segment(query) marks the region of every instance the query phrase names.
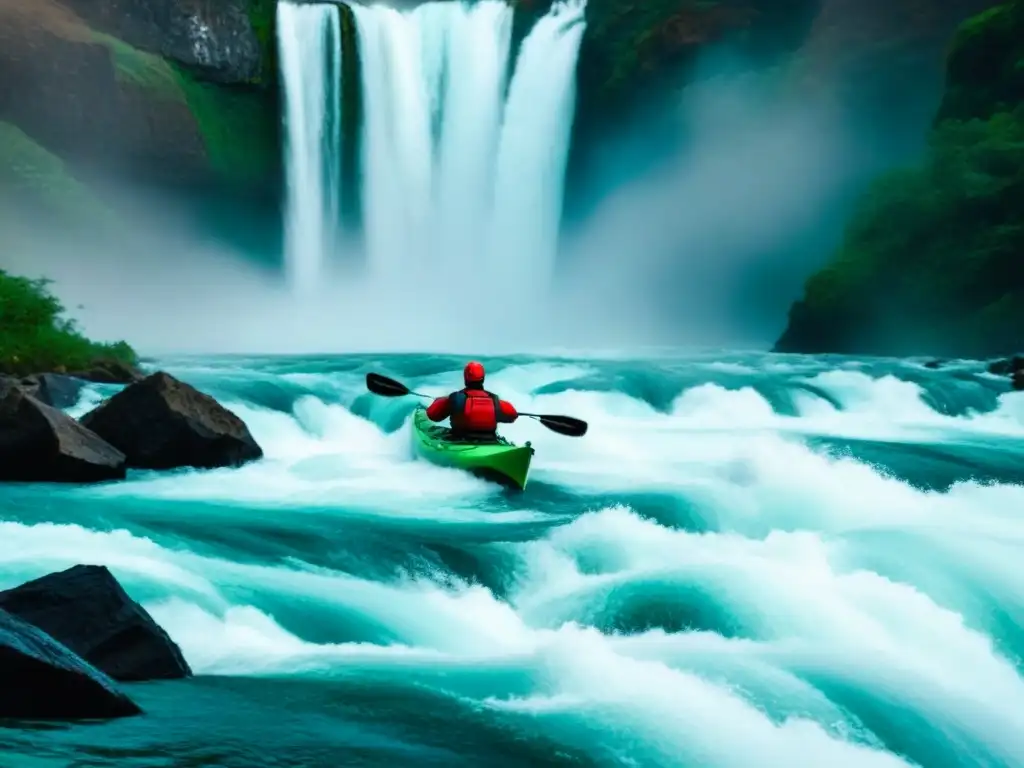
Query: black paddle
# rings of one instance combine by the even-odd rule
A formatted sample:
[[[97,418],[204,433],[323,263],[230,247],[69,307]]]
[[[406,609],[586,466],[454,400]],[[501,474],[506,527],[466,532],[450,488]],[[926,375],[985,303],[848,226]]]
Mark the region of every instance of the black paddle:
[[[547,428],[560,434],[572,437],[581,437],[585,435],[588,429],[588,425],[585,421],[568,416],[519,413],[519,415],[537,419]],[[369,391],[375,394],[386,397],[395,397],[411,395],[423,398],[432,398],[428,395],[413,391],[398,381],[375,373],[367,373],[366,378],[366,384]]]

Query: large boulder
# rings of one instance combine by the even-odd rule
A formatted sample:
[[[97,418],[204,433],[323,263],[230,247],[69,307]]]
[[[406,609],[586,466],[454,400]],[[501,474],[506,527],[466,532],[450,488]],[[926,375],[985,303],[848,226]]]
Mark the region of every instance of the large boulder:
[[[45,720],[106,719],[140,714],[142,710],[119,689],[114,681],[39,629],[0,609],[0,718]]]
[[[263,451],[253,438],[244,422],[210,396],[164,372],[157,372],[123,390],[83,417],[82,424],[125,453],[129,467],[150,469],[169,469],[182,467],[211,468],[239,465],[262,457]]]
[[[23,391],[46,405],[61,409],[72,407],[77,403],[85,382],[81,379],[59,374],[45,373],[28,376],[21,379],[19,383]]]
[[[137,681],[188,678],[192,673],[179,648],[141,605],[132,600],[105,566],[77,565],[69,569],[47,575],[0,593],[0,608],[36,626],[115,680]]]
[[[45,482],[97,482],[125,478],[126,464],[124,454],[59,410],[46,405],[27,394],[14,380],[0,378],[0,481]]]

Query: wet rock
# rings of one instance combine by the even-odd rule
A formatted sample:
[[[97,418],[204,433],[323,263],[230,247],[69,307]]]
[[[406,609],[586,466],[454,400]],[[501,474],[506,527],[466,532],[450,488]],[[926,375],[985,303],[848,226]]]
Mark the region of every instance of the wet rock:
[[[140,714],[142,710],[121,691],[113,680],[36,627],[0,609],[0,718],[48,720],[99,719],[123,717]]]
[[[124,454],[62,412],[31,397],[13,379],[0,379],[0,481],[80,483],[122,479],[127,475]]]
[[[192,673],[179,648],[141,605],[132,600],[105,566],[77,565],[64,571],[53,573],[0,593],[0,608],[36,626],[115,680],[139,681],[190,677]]]
[[[988,372],[998,375],[1011,375],[1019,371],[1024,371],[1024,356],[1013,356],[1015,357],[997,360],[990,363],[987,367]]]
[[[97,363],[91,368],[87,370],[71,372],[69,375],[82,380],[95,383],[128,384],[144,379],[144,375],[130,365],[116,361],[105,361]]]
[[[45,404],[60,409],[72,407],[77,403],[84,385],[83,380],[69,376],[51,373],[43,373],[22,378],[19,383],[21,387],[26,393]]]
[[[126,454],[129,467],[152,469],[169,469],[182,467],[211,468],[239,465],[262,457],[263,451],[253,438],[244,422],[214,399],[164,372],[157,372],[137,383],[130,385],[83,417],[80,422]]]
[[[1012,376],[1012,385],[1015,390],[1024,391],[1024,369],[1022,369],[1014,372]]]

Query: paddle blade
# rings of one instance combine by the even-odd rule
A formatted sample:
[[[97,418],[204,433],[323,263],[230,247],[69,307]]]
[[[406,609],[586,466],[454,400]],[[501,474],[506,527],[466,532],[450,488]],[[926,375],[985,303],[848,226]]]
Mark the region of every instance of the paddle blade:
[[[546,415],[539,415],[537,417],[541,423],[549,429],[560,434],[572,437],[582,437],[587,433],[588,425],[585,421],[571,417],[566,416]]]
[[[404,396],[410,394],[410,390],[404,385],[393,379],[371,372],[366,375],[366,385],[369,391],[375,394],[386,397],[395,397]]]

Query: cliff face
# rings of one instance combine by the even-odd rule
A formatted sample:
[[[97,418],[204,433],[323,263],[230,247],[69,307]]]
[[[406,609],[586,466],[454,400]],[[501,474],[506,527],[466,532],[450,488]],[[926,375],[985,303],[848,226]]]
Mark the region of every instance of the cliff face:
[[[823,0],[805,44],[799,51],[795,69],[796,79],[807,92],[832,99],[854,119],[860,118],[859,130],[872,132],[899,146],[892,148],[898,153],[907,144],[918,144],[942,92],[944,59],[947,48],[959,24],[976,13],[996,5],[999,0]]]
[[[230,84],[258,82],[266,76],[272,53],[271,21],[274,13],[274,0],[177,0],[162,0],[63,0],[64,4],[94,28],[110,34],[139,49],[156,54],[185,66],[205,80]]]
[[[50,204],[64,174],[68,190],[98,174],[165,187],[230,190],[230,194],[268,198],[276,194],[279,161],[277,148],[278,114],[271,31],[273,4],[263,0],[0,0],[0,126],[24,140],[0,147],[0,179],[31,190],[33,159],[46,155],[60,159],[61,174],[49,173],[50,196],[32,202]]]
[[[757,66],[771,63],[801,45],[822,0],[720,0],[713,2],[698,0],[589,0],[587,8],[587,28],[580,52],[579,71],[579,113],[583,121],[600,116],[607,117],[628,108],[644,97],[651,87],[666,83],[679,84],[690,74],[699,53],[710,45],[727,44],[749,64]]]
[[[977,11],[993,6],[996,0],[588,0],[587,28],[580,54],[576,121],[570,168],[570,198],[584,193],[596,158],[591,150],[606,136],[627,124],[645,105],[666,103],[702,74],[695,65],[713,47],[730,53],[733,67],[775,70],[779,94],[831,103],[867,142],[873,142],[878,162],[888,163],[918,149],[941,95],[944,53],[958,25]],[[520,6],[539,13],[547,5],[539,0],[518,0]]]
[[[945,94],[931,135],[926,159],[920,166],[896,170],[879,178],[863,197],[835,259],[808,281],[803,299],[793,305],[786,330],[776,345],[779,351],[988,356],[1024,348],[1024,181],[1024,17],[1024,1],[1013,0],[970,19],[959,30],[950,49]]]

